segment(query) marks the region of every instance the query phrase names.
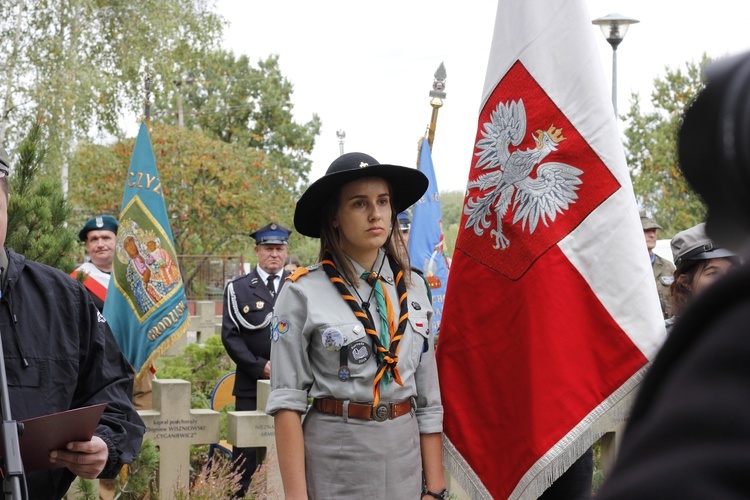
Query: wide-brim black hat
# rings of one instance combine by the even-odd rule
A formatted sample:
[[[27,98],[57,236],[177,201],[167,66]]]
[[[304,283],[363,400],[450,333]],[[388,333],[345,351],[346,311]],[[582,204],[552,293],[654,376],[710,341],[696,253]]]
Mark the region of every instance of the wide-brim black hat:
[[[393,213],[397,214],[417,202],[427,190],[429,182],[426,176],[417,169],[394,165],[380,164],[371,156],[361,153],[348,153],[341,156],[331,163],[325,175],[310,185],[297,202],[294,217],[294,224],[298,233],[319,239],[321,232],[321,219],[326,205],[337,195],[340,187],[351,181],[367,177],[379,177],[385,179],[391,186],[391,201]]]

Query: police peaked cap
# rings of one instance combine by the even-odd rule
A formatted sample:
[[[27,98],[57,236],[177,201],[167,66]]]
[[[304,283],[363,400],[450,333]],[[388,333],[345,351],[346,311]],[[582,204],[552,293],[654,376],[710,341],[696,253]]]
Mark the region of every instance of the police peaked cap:
[[[324,176],[310,185],[297,202],[294,217],[294,226],[299,233],[314,238],[320,238],[322,218],[324,214],[324,207],[337,196],[341,187],[349,182],[368,177],[381,177],[390,184],[392,210],[396,213],[403,211],[419,200],[426,191],[429,185],[427,177],[417,169],[394,165],[382,164],[372,157],[363,153],[354,152],[342,155],[332,162]]]
[[[248,235],[256,240],[256,244],[260,245],[263,244],[284,245],[288,244],[289,236],[292,231],[274,222],[271,222],[265,226]]]
[[[86,242],[88,233],[95,230],[109,230],[116,234],[118,230],[118,222],[116,218],[110,215],[99,215],[89,219],[81,230],[79,231],[78,236],[82,242]]]

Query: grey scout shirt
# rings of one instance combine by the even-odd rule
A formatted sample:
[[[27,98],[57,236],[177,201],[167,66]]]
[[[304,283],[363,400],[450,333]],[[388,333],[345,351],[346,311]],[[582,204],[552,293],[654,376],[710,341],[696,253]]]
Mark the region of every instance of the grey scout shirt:
[[[338,375],[341,364],[340,351],[330,345],[331,337],[339,339],[342,346],[361,347],[362,343],[372,346],[361,323],[330,281],[321,265],[310,267],[309,273],[285,284],[277,300],[274,311],[280,326],[272,334],[274,338],[271,350],[271,391],[266,410],[271,415],[281,409],[289,409],[305,413],[308,395],[317,398],[331,397],[354,402],[369,403],[373,402],[373,384],[377,363],[371,348],[369,358],[361,364],[353,362],[350,354],[348,364],[351,374],[349,380],[341,381]],[[384,388],[381,384],[381,402],[396,402],[415,397],[417,402],[416,416],[421,434],[442,432],[443,411],[435,361],[434,334],[431,329],[432,309],[423,279],[412,271],[411,285],[408,289],[408,324],[400,343],[398,367],[404,386],[399,386],[393,379]],[[380,273],[387,281],[385,288],[397,315],[399,310],[399,303],[391,269],[386,261]],[[370,285],[359,279],[357,290],[364,301],[370,293]],[[373,296],[370,309],[378,333],[381,327]],[[356,264],[352,263],[358,275],[366,271]]]

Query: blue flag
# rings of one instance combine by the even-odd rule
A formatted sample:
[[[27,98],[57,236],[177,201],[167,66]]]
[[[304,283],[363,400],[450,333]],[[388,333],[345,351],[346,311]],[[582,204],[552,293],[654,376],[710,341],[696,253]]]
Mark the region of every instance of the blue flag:
[[[145,120],[140,126],[127,176],[120,216],[112,274],[103,313],[108,322],[121,349],[140,377],[145,370],[187,330],[189,313],[160,182]]]
[[[449,265],[446,255],[445,239],[442,226],[441,203],[428,141],[423,139],[420,152],[419,170],[429,179],[429,187],[421,199],[415,204],[409,239],[409,253],[411,264],[423,271],[430,286],[433,300],[434,315],[433,320],[434,328],[439,331],[445,294],[448,278]]]

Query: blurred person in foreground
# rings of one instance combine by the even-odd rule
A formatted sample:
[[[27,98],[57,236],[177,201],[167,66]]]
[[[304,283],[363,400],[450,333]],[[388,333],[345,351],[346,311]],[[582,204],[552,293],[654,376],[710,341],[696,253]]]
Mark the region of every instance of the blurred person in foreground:
[[[669,498],[690,499],[737,499],[750,497],[750,488],[747,475],[750,470],[750,350],[750,266],[745,263],[733,268],[705,289],[681,311],[668,338],[642,383],[625,432],[614,468],[597,496],[597,500]],[[708,209],[706,230],[712,241],[743,256],[750,244],[750,143],[747,139],[750,128],[750,52],[705,66],[706,86],[686,111],[679,134],[679,152],[680,166],[687,180],[706,202]]]
[[[69,442],[64,449],[51,451],[49,457],[54,469],[25,473],[29,499],[54,499],[63,497],[77,475],[87,479],[115,477],[124,464],[130,463],[138,457],[145,428],[130,400],[133,388],[133,371],[121,352],[108,325],[83,285],[57,269],[29,260],[4,247],[8,221],[9,163],[6,151],[0,148],[0,288],[2,295],[0,310],[0,329],[6,369],[12,418],[17,421],[102,403],[108,403],[90,441]]]

